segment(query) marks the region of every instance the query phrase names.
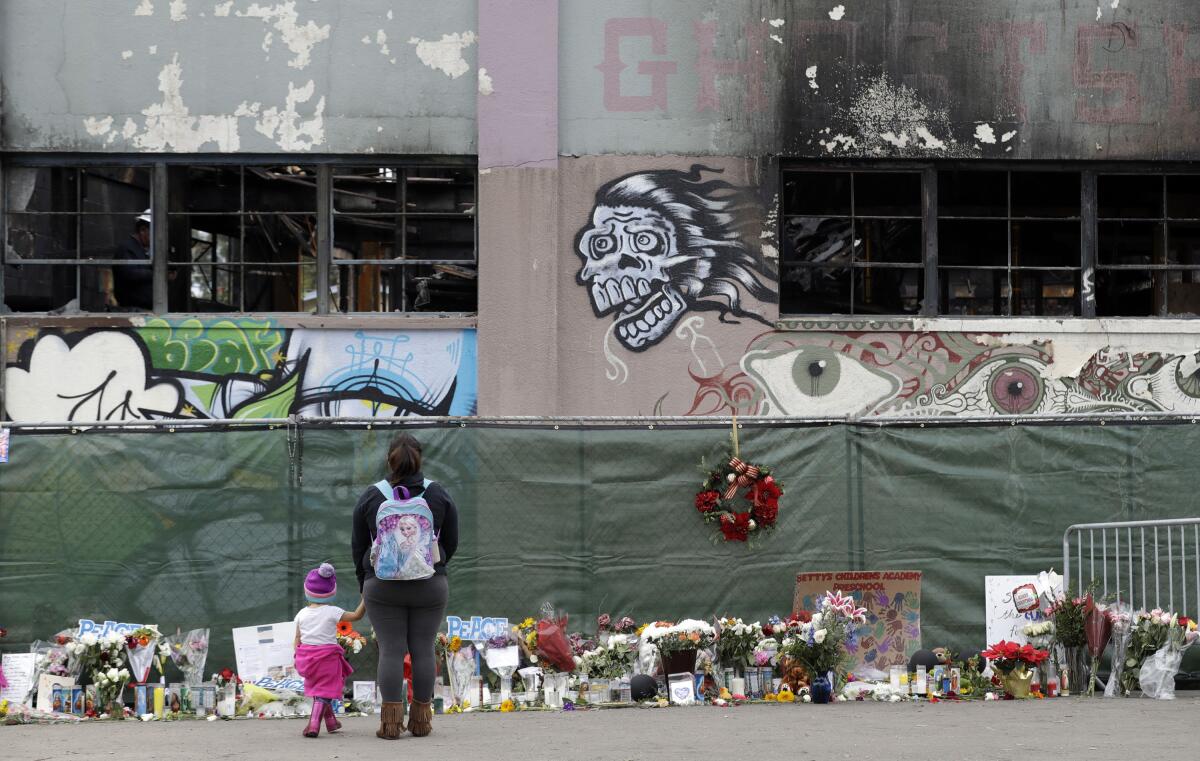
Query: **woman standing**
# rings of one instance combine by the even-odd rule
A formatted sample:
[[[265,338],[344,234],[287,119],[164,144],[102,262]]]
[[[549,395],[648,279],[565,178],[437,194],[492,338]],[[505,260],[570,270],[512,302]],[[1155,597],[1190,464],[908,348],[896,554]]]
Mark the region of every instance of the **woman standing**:
[[[371,548],[377,533],[377,513],[385,498],[379,489],[372,485],[359,499],[353,514],[352,551],[368,616],[378,637],[379,657],[377,681],[382,698],[381,724],[377,737],[396,740],[405,729],[403,682],[405,653],[411,653],[413,703],[408,728],[416,738],[431,733],[433,691],[435,679],[435,638],[444,616],[448,595],[446,564],[456,551],[458,539],[457,510],[448,492],[437,482],[426,483],[422,470],[421,444],[410,434],[400,434],[393,439],[387,453],[387,482],[398,491],[426,500],[433,517],[439,555],[430,578],[408,581],[376,579],[371,558]]]

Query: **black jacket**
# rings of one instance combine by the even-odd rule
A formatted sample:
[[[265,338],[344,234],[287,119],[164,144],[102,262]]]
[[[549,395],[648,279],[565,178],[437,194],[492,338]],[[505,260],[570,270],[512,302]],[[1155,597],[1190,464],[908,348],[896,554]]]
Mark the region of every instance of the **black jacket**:
[[[411,496],[423,496],[429,506],[434,519],[434,529],[438,536],[441,559],[435,565],[435,575],[445,575],[447,563],[455,553],[458,543],[458,522],[457,509],[448,492],[437,482],[432,483],[426,493],[423,488],[424,475],[418,472],[395,485],[407,487]],[[378,509],[384,501],[384,494],[372,484],[360,497],[354,509],[351,545],[356,567],[356,574],[361,592],[366,579],[374,577],[373,569],[370,561],[370,549],[376,535],[376,517]]]

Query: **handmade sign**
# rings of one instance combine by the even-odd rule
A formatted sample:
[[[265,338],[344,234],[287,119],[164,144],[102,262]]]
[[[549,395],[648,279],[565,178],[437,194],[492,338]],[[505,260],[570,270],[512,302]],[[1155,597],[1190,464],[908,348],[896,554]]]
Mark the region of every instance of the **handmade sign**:
[[[507,635],[509,631],[508,619],[503,617],[490,617],[472,616],[468,619],[464,619],[457,616],[447,616],[447,637],[452,638],[456,636],[465,641],[482,642],[493,637]]]
[[[272,675],[279,676],[281,671],[294,669],[294,656],[295,624],[293,620],[274,624],[236,628],[232,630],[237,671],[244,681],[251,681]]]
[[[18,704],[25,704],[33,685],[33,675],[35,670],[37,655],[33,653],[5,653],[0,661],[0,667],[7,683],[6,687],[0,689],[0,701],[7,700],[11,703]]]
[[[304,680],[297,676],[289,676],[281,678],[276,678],[268,676],[263,676],[251,682],[254,686],[273,691],[291,691],[300,694],[304,694]]]
[[[920,614],[922,573],[918,571],[873,571],[813,572],[797,574],[793,603],[793,613],[816,610],[820,599],[827,591],[840,591],[855,598],[859,605],[867,610],[867,620],[846,643],[847,651],[854,660],[851,670],[874,669],[886,672],[891,665],[907,665],[910,656],[921,648]]]
[[[985,576],[985,587],[986,638],[989,644],[1004,640],[1024,644],[1029,641],[1023,631],[1027,625],[1045,620],[1039,604],[1039,596],[1046,592],[1037,575],[1013,575],[1009,576]],[[1057,589],[1053,592],[1062,592]]]
[[[102,623],[98,623],[90,619],[78,619],[78,637],[91,633],[101,638],[113,632],[123,635],[127,635],[147,625],[136,623],[124,623],[107,620]],[[157,628],[155,626],[145,628]]]

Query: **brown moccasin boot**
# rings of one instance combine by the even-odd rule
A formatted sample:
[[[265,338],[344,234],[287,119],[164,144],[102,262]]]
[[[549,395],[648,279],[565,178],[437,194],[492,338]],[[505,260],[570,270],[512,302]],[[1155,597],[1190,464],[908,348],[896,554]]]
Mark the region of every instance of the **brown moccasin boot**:
[[[432,701],[424,702],[414,700],[412,704],[411,714],[409,722],[409,731],[416,737],[423,737],[429,735],[432,730],[432,718],[433,714]]]
[[[384,702],[381,707],[380,718],[381,722],[380,727],[376,734],[378,738],[392,740],[398,739],[405,730],[404,720],[405,716],[405,702]]]

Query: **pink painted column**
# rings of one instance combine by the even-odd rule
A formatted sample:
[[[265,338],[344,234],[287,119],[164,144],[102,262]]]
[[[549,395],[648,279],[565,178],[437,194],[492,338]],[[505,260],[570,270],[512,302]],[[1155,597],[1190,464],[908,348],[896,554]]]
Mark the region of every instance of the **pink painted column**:
[[[480,85],[477,114],[479,169],[479,310],[478,314],[479,414],[484,416],[547,415],[558,413],[557,282],[559,261],[558,162],[558,0],[478,0],[478,16]]]

